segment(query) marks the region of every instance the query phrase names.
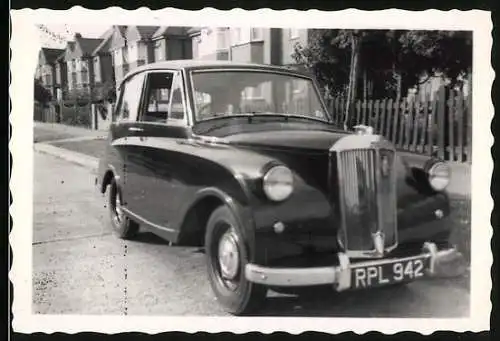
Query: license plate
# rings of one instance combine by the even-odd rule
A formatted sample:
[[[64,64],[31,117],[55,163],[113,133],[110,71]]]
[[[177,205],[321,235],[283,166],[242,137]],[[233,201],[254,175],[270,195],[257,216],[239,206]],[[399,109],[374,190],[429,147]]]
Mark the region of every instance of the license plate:
[[[429,258],[425,257],[420,258],[415,258],[404,260],[396,260],[393,262],[388,262],[383,264],[360,266],[353,265],[351,273],[351,289],[362,289],[387,285],[396,283],[412,281],[421,278],[425,276],[425,271],[429,265]]]

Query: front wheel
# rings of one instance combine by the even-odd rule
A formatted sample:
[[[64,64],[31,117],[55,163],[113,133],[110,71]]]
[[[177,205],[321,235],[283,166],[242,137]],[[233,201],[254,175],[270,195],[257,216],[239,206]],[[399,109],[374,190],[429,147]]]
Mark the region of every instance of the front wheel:
[[[247,314],[257,309],[264,300],[268,289],[264,286],[249,282],[245,277],[244,270],[245,266],[248,262],[248,255],[242,238],[241,229],[234,215],[228,207],[222,206],[214,211],[208,221],[205,238],[205,244],[207,264],[209,279],[212,289],[217,299],[226,311],[235,315],[242,315]]]

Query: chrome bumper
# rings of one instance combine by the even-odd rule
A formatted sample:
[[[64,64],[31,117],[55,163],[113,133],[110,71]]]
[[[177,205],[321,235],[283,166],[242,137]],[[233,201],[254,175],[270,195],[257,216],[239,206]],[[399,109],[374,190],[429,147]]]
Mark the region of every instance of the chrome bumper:
[[[463,261],[462,255],[454,248],[450,248],[442,250],[438,250],[436,244],[427,241],[423,246],[421,254],[414,256],[398,259],[388,259],[372,260],[351,264],[346,254],[342,253],[338,254],[339,265],[326,267],[298,268],[275,268],[265,267],[254,264],[247,264],[245,268],[245,275],[248,281],[255,283],[273,286],[286,286],[291,287],[321,285],[333,285],[337,291],[343,291],[351,288],[351,280],[352,270],[357,267],[364,266],[379,265],[412,258],[429,258],[430,262],[425,274],[429,277],[433,277],[443,275],[446,271],[446,266],[449,266],[459,259]]]

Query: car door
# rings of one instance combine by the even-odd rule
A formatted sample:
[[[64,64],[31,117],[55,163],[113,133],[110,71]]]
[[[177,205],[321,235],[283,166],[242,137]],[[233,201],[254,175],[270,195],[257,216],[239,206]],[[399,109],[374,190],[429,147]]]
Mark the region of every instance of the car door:
[[[142,72],[127,79],[121,86],[117,105],[112,118],[112,122],[109,129],[109,146],[110,144],[109,156],[110,162],[113,166],[115,171],[119,177],[122,194],[123,206],[129,210],[134,211],[132,196],[135,190],[128,181],[130,174],[133,174],[134,169],[129,167],[128,157],[134,152],[134,146],[130,144],[126,143],[125,139],[135,135],[137,128],[137,119],[139,111],[142,90],[145,76]]]
[[[136,191],[133,196],[135,212],[146,222],[157,228],[171,231],[171,222],[176,218],[177,194],[178,189],[174,181],[176,166],[172,161],[178,152],[179,140],[185,139],[188,135],[187,131],[185,98],[182,89],[183,80],[181,72],[171,71],[152,71],[147,74],[145,86],[144,101],[138,117],[136,136],[140,136],[136,143],[138,147],[129,158],[129,162],[133,163],[134,174],[128,180],[134,183],[133,187]]]

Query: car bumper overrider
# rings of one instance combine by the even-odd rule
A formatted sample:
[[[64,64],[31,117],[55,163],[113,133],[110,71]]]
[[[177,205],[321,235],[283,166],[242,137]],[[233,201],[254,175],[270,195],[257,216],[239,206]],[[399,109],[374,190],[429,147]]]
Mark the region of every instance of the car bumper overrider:
[[[323,267],[293,268],[282,268],[266,267],[255,264],[247,264],[245,268],[245,276],[250,282],[272,286],[284,286],[291,287],[321,285],[333,285],[336,291],[341,291],[351,289],[360,289],[416,280],[422,277],[434,277],[449,276],[450,268],[456,276],[458,267],[463,269],[463,257],[454,247],[439,250],[436,244],[431,242],[427,242],[423,245],[421,254],[398,258],[386,258],[352,263],[345,253],[338,253],[338,265]],[[462,265],[457,266],[457,262]]]

